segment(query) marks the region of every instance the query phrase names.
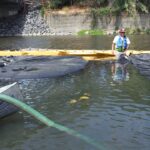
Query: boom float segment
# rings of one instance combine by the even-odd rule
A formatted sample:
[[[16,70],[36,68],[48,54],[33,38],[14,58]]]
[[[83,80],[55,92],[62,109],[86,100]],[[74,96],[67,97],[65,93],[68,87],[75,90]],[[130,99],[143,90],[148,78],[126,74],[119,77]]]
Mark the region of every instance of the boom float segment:
[[[0,56],[80,56],[86,59],[110,59],[114,58],[114,54],[112,54],[111,50],[63,50],[57,49],[59,50],[51,49],[47,49],[29,50],[23,49],[19,51],[14,51],[6,50],[0,51]],[[150,51],[142,51],[128,50],[128,55],[133,54],[150,54]]]
[[[106,56],[104,55],[109,56],[113,56],[115,55],[111,54],[111,51],[110,50],[106,51],[98,50],[58,50],[50,49],[46,50],[48,49],[32,50],[30,51],[28,50],[23,49],[19,51],[12,51],[8,50],[0,51],[0,56],[97,56],[99,55]]]

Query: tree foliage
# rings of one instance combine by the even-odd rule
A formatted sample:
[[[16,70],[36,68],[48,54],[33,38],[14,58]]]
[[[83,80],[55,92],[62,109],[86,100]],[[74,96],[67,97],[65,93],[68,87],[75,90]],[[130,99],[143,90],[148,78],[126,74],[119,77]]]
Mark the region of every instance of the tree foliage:
[[[150,4],[149,0],[41,0],[41,2],[47,4],[47,3],[51,5],[49,6],[54,9],[61,8],[65,6],[81,6],[94,8],[98,8],[109,7],[119,13],[123,11],[125,11],[130,14],[135,14],[137,12],[149,13],[150,11]]]

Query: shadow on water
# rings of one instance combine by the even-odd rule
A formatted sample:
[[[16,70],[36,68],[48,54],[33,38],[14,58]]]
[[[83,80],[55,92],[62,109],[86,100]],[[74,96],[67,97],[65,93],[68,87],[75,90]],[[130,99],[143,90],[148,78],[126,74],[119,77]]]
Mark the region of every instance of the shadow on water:
[[[26,14],[22,7],[20,3],[16,1],[17,2],[9,1],[4,1],[4,0],[0,2],[0,13],[4,15],[1,17],[0,18],[0,34],[3,35],[10,35],[12,36],[18,34],[22,34],[23,28],[24,30],[24,25],[26,21],[26,17],[27,13]],[[8,41],[9,44],[9,37],[7,37]],[[19,14],[16,13],[20,12],[19,13]],[[14,16],[13,14],[14,11]],[[11,13],[12,15],[9,14]],[[9,15],[11,16],[8,16]]]

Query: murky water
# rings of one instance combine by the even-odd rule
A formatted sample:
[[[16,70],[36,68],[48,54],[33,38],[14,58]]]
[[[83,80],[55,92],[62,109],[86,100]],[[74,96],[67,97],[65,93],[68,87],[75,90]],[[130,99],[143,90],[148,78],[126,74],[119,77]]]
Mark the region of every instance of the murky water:
[[[5,49],[10,49],[33,48],[44,48],[63,49],[101,49],[99,50],[111,49],[111,44],[114,37],[114,36],[109,35],[111,36],[60,36],[42,37],[11,37],[7,38],[7,37],[4,38],[0,37],[0,50]],[[150,42],[149,44],[150,35],[129,35],[132,45],[131,43],[130,49],[141,50],[149,50],[150,48]]]
[[[30,80],[20,80],[19,83],[20,88],[24,97],[24,101],[31,106],[40,111],[40,112],[56,122],[73,129],[84,135],[89,137],[100,144],[104,146],[106,150],[149,150],[150,144],[150,80],[140,75],[134,67],[130,64],[122,65],[108,61],[106,62],[91,62],[83,71],[70,75],[54,79]],[[45,150],[96,150],[96,148],[75,137],[69,135],[52,128],[48,128],[43,125],[27,114],[22,112],[19,113],[1,120],[0,121],[0,150],[38,150],[42,149]],[[59,48],[65,48],[58,44]],[[78,45],[81,41],[73,48],[77,48]],[[68,44],[68,49],[72,46]],[[94,43],[93,45],[94,49],[99,47],[94,47]],[[93,47],[86,47],[90,49]],[[70,44],[74,44],[71,41]],[[82,98],[86,96],[86,99]]]

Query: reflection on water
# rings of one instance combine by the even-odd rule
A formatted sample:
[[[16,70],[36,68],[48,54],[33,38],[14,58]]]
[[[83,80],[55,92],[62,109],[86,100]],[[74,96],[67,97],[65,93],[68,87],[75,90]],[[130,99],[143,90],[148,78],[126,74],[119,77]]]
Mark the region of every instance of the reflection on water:
[[[131,79],[124,81],[120,84],[112,79],[112,65],[118,65],[111,62],[91,62],[85,70],[77,74],[72,75],[55,79],[31,80],[24,80],[20,81],[20,86],[26,103],[35,108],[45,115],[52,119],[56,122],[76,130],[81,133],[104,145],[109,150],[134,150],[132,149],[141,150],[149,150],[150,144],[150,87],[149,80],[139,75],[136,70],[129,65],[126,66]],[[19,118],[17,115],[0,121],[1,132],[0,137],[0,145],[1,149],[14,150],[20,149],[29,150],[31,149],[58,150],[62,149],[67,150],[95,150],[95,148],[74,137],[68,135],[53,128],[48,128],[36,121],[29,115],[25,113],[21,113]],[[73,103],[69,103],[73,100],[77,100]]]
[[[117,82],[128,81],[129,79],[129,73],[127,69],[127,66],[129,62],[121,62],[117,61],[113,63],[112,64],[112,76],[113,80]]]

